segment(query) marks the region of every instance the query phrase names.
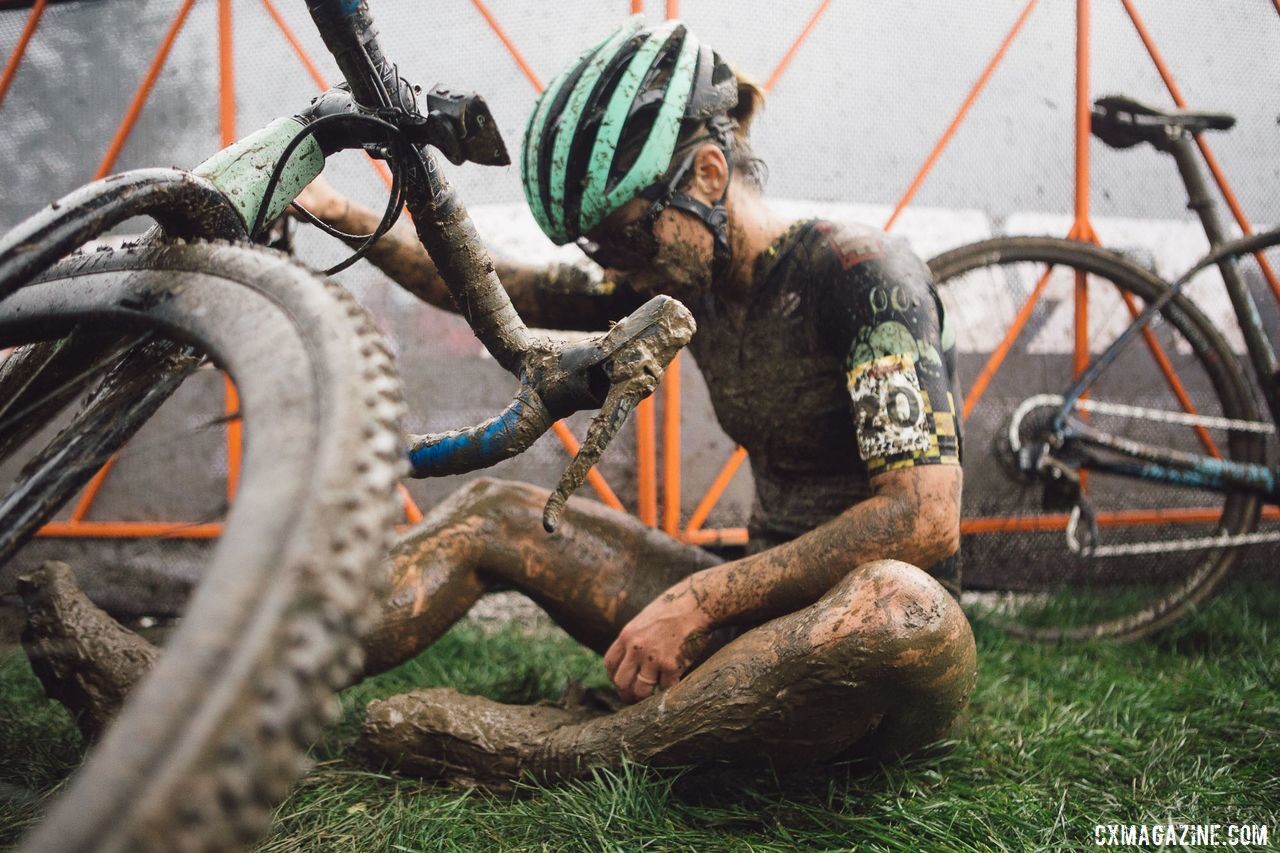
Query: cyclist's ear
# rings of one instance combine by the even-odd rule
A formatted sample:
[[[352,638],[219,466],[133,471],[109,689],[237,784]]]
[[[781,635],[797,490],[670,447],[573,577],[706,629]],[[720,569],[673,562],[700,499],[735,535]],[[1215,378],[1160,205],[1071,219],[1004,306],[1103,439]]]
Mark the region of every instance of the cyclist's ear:
[[[709,205],[721,197],[729,178],[729,166],[724,152],[718,145],[709,142],[702,145],[695,155],[691,171],[691,177],[685,190]]]

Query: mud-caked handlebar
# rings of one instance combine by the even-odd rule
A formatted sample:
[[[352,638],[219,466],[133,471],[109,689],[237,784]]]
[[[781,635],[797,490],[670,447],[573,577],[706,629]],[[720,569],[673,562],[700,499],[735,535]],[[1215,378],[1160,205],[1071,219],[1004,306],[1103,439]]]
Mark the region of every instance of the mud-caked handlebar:
[[[544,527],[554,531],[569,495],[579,487],[636,404],[656,388],[668,363],[690,340],[696,327],[688,309],[670,297],[656,297],[599,336],[569,344],[534,337],[524,324],[497,277],[492,259],[480,240],[465,207],[444,178],[428,145],[443,151],[452,162],[506,163],[505,147],[482,99],[436,88],[426,96],[427,114],[418,109],[418,88],[410,85],[383,53],[365,0],[307,0],[310,13],[346,80],[346,86],[318,98],[303,121],[329,121],[328,127],[340,132],[345,123],[331,118],[346,111],[376,118],[397,131],[395,143],[370,152],[392,158],[416,230],[458,308],[495,360],[520,380],[520,388],[506,411],[472,428],[409,438],[412,475],[422,477],[461,473],[494,464],[524,451],[556,421],[579,410],[599,409],[580,450],[566,469],[544,510]],[[360,147],[362,140],[336,138],[323,143],[323,148]]]
[[[690,340],[695,330],[694,318],[682,304],[668,296],[656,296],[601,335],[570,344],[545,340],[537,341],[526,354],[520,387],[511,404],[499,415],[469,429],[410,437],[409,452],[413,476],[426,477],[460,473],[486,467],[523,452],[558,420],[583,409],[599,409],[581,447],[565,471],[545,508],[543,522],[548,532],[555,529],[568,497],[578,488],[637,403],[655,390],[671,360]]]

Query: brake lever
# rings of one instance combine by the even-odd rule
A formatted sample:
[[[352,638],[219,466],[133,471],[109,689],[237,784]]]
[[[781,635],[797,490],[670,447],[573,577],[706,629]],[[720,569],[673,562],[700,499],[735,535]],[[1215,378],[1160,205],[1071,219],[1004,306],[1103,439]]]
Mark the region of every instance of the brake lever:
[[[658,295],[614,326],[602,337],[563,351],[559,362],[568,374],[588,375],[588,381],[564,383],[561,387],[573,389],[580,393],[594,394],[597,383],[589,380],[593,369],[602,371],[609,384],[608,390],[580,448],[564,472],[544,507],[543,524],[548,533],[556,530],[568,499],[584,481],[635,406],[657,388],[670,361],[691,339],[697,327],[692,315],[678,300]],[[577,400],[547,400],[553,412],[566,405],[575,405],[574,410],[589,407],[579,405]]]

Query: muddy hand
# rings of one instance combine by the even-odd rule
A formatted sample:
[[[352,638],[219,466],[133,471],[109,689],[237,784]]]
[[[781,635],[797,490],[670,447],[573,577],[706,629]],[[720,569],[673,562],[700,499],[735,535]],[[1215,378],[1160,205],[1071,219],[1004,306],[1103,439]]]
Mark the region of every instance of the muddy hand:
[[[681,582],[649,604],[627,624],[605,654],[604,661],[608,673],[623,699],[629,702],[637,702],[650,696],[660,687],[665,689],[674,685],[705,648],[709,640],[710,625],[685,582]]]

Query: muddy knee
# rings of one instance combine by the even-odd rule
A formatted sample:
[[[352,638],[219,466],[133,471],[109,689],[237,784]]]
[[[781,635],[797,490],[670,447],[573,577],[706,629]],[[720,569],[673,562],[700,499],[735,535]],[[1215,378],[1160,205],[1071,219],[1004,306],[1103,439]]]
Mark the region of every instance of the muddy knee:
[[[877,752],[907,753],[945,736],[969,700],[976,678],[976,649],[969,623],[955,600],[938,581],[914,566],[894,560],[879,560],[859,566],[827,595],[831,605],[818,627],[828,634],[820,640],[834,648],[847,645],[866,657],[882,683],[886,700],[885,715],[874,741]]]

